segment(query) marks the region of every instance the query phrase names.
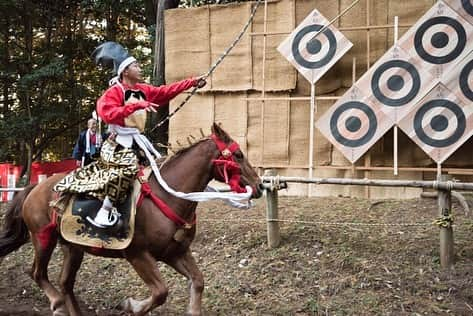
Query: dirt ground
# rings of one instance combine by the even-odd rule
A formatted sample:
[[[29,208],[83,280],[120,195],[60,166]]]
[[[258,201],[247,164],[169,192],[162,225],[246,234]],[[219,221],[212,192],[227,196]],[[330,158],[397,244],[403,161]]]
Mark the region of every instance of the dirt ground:
[[[455,268],[450,271],[441,271],[439,259],[439,228],[431,223],[437,216],[436,199],[426,199],[374,201],[346,198],[307,198],[279,197],[279,207],[282,242],[279,248],[269,249],[267,245],[264,198],[259,200],[253,209],[245,211],[230,208],[219,202],[203,203],[198,208],[198,236],[191,247],[206,280],[203,302],[205,315],[473,315],[473,215],[466,216],[464,210],[454,201]],[[115,259],[104,259],[86,255],[75,288],[87,315],[123,315],[116,307],[125,297],[145,298],[148,294],[147,289],[126,262]],[[50,315],[48,301],[27,274],[32,261],[31,243],[4,258],[0,266],[0,315]],[[158,264],[171,291],[165,305],[155,310],[151,315],[184,315],[188,301],[187,282],[166,266]],[[60,271],[61,251],[56,251],[50,266],[50,279],[55,281]],[[468,203],[473,206],[473,198],[468,197]]]

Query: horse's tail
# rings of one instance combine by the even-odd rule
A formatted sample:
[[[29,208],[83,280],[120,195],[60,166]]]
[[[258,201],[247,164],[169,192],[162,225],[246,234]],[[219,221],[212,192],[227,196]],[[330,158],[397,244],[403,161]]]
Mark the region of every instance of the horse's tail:
[[[28,229],[22,217],[22,207],[25,200],[28,195],[35,186],[36,184],[26,186],[23,190],[16,193],[5,214],[3,230],[0,233],[0,258],[3,257],[16,250],[26,243],[29,239]]]

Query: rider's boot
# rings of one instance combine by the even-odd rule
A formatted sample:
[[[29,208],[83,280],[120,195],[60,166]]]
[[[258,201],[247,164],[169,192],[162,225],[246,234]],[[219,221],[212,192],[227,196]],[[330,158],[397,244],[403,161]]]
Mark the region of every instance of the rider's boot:
[[[92,224],[100,228],[106,228],[114,226],[119,220],[120,214],[114,206],[108,196],[106,196],[101,207],[94,218],[87,216],[87,220]]]

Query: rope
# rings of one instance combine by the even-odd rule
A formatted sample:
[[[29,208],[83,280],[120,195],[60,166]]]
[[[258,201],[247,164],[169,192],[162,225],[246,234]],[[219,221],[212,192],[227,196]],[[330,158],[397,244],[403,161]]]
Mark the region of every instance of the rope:
[[[202,78],[205,79],[209,77],[213,73],[216,68],[230,52],[236,45],[239,42],[253,20],[257,9],[263,0],[258,0],[256,4],[253,9],[249,19],[244,27],[240,33],[233,42],[227,49],[211,67],[206,74],[203,75]],[[161,126],[180,110],[197,91],[198,87],[194,87],[190,93],[173,112],[169,114],[154,127],[150,132],[152,132],[157,128]]]
[[[449,228],[453,226],[453,215],[451,214],[447,215],[443,215],[437,218],[433,223],[433,224],[439,226],[437,227]]]
[[[333,222],[315,221],[293,220],[269,219],[262,219],[258,220],[250,219],[237,219],[233,220],[223,219],[202,219],[202,218],[198,221],[203,222],[219,222],[223,223],[228,222],[238,222],[255,223],[259,223],[263,224],[269,222],[280,222],[284,223],[305,224],[313,225],[338,226],[358,226],[381,227],[410,227],[433,226],[431,222],[421,223],[371,223],[349,222]]]

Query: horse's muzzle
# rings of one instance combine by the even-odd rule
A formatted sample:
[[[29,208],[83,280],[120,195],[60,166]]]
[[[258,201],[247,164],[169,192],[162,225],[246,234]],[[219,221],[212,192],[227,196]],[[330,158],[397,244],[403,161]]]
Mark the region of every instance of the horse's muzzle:
[[[259,199],[263,194],[264,187],[262,183],[260,183],[253,187],[253,191],[252,198]]]

